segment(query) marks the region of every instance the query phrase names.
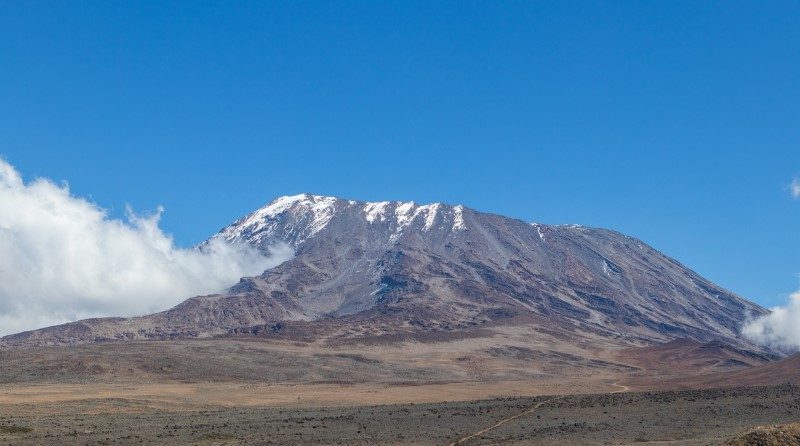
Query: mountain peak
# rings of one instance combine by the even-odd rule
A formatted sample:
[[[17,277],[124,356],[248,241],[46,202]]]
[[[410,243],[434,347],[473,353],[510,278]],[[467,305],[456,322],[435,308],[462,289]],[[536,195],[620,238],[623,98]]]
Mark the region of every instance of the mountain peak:
[[[263,215],[270,215],[274,216],[288,209],[298,205],[314,206],[316,205],[329,206],[341,199],[335,197],[327,196],[315,195],[307,193],[290,196],[281,196],[272,201],[266,206],[255,212],[263,211]]]
[[[413,201],[391,201],[369,202],[343,199],[337,197],[304,193],[278,197],[265,206],[225,228],[218,236],[229,242],[243,242],[261,244],[265,240],[288,243],[296,247],[310,239],[323,230],[336,218],[347,221],[351,225],[375,225],[384,226],[390,229],[389,240],[395,242],[408,226],[420,224],[420,229],[425,232],[435,230],[463,231],[468,228],[464,217],[466,208],[462,205],[448,205],[443,203],[419,204]]]

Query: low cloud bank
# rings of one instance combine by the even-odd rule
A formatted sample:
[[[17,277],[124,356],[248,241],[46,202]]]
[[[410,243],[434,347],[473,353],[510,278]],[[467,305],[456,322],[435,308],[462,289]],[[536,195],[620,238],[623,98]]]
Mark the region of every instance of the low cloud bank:
[[[742,330],[742,334],[753,341],[763,345],[793,349],[800,348],[800,291],[791,295],[788,302],[785,306],[770,308],[771,312],[767,315],[758,318],[746,324]]]
[[[67,186],[40,179],[26,183],[12,165],[0,159],[0,335],[91,317],[139,315],[164,310],[191,296],[219,292],[234,284],[242,277],[256,275],[290,258],[292,254],[290,248],[278,248],[267,257],[249,246],[231,245],[215,240],[199,249],[184,249],[176,247],[172,238],[158,227],[161,209],[153,215],[139,216],[129,211],[127,221],[112,218],[98,206],[71,194]]]

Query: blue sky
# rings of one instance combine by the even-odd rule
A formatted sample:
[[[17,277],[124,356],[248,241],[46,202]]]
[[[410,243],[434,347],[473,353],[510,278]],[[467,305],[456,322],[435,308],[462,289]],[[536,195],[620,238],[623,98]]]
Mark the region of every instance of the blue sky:
[[[800,167],[800,2],[722,1],[616,2],[26,2],[0,2],[0,153],[29,179],[39,176],[68,181],[72,190],[121,216],[127,202],[140,212],[164,205],[163,227],[185,246],[199,242],[233,220],[280,195],[308,192],[369,200],[395,199],[462,203],[478,209],[545,223],[573,223],[612,228],[640,238],[718,283],[764,305],[776,305],[798,287],[800,201],[793,200],[788,190]]]

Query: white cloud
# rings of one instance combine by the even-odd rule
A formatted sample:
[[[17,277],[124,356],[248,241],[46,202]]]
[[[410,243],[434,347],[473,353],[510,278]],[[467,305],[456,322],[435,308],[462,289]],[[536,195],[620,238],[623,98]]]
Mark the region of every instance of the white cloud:
[[[761,344],[777,347],[796,349],[800,348],[800,291],[790,295],[787,305],[771,308],[769,314],[748,322],[742,329],[742,334],[746,337]],[[789,190],[793,198],[800,199],[800,178],[795,178],[789,186]]]
[[[67,186],[40,179],[26,184],[13,166],[0,159],[0,335],[91,317],[139,315],[166,309],[191,296],[219,292],[234,284],[242,277],[256,275],[288,259],[291,255],[290,248],[280,248],[266,257],[251,247],[229,245],[217,240],[200,249],[180,249],[158,226],[161,210],[151,216],[141,217],[129,212],[128,221],[110,218],[104,210],[85,200],[71,195]]]
[[[796,348],[800,347],[800,292],[792,294],[789,298],[789,302],[785,306],[772,308],[769,314],[756,319],[745,325],[742,331],[744,336],[760,344],[778,347],[783,347]]]

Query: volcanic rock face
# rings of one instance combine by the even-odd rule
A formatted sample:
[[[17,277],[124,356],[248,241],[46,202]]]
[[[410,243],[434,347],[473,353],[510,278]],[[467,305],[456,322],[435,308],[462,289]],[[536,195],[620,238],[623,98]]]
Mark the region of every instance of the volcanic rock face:
[[[278,199],[228,227],[215,236],[229,242],[249,243],[265,251],[279,244],[287,244],[295,250],[294,258],[256,277],[246,278],[223,294],[193,298],[166,312],[137,318],[96,319],[9,336],[2,340],[8,345],[59,344],[121,339],[203,337],[235,333],[278,332],[288,325],[308,334],[320,330],[343,337],[460,331],[507,325],[529,325],[541,333],[573,339],[599,339],[615,345],[635,345],[685,338],[701,341],[719,340],[742,345],[738,332],[747,317],[764,313],[763,309],[717,286],[640,241],[609,230],[582,227],[541,225],[444,204],[418,205],[412,202],[363,202],[306,194]]]

